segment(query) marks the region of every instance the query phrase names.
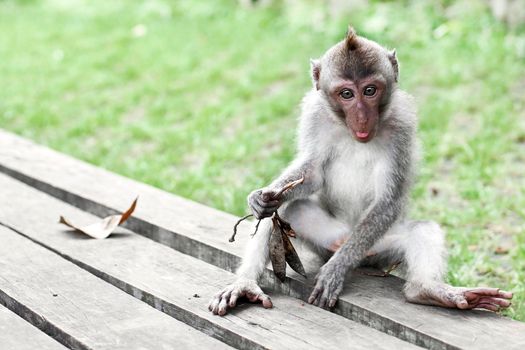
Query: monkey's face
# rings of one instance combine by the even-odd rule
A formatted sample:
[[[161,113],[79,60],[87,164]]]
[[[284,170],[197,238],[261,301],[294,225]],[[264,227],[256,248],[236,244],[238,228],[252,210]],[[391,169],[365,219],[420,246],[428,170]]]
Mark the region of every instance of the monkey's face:
[[[376,132],[380,113],[380,107],[382,99],[386,86],[385,81],[378,75],[356,80],[340,80],[332,84],[329,94],[332,101],[340,115],[343,119],[350,133],[357,141],[366,143],[374,137]]]
[[[373,41],[357,36],[353,29],[349,28],[346,38],[332,47],[319,60],[311,60],[311,67],[312,79],[315,89],[322,90],[322,95],[328,102],[334,112],[344,123],[353,137],[360,142],[370,142],[378,131],[378,122],[382,112],[387,109],[392,92],[396,85],[399,73],[395,50],[389,51]]]

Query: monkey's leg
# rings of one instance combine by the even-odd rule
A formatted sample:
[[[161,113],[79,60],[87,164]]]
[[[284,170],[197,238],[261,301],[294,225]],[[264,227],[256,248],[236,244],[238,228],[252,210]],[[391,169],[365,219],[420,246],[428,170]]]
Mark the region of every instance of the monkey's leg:
[[[208,307],[210,311],[221,316],[226,314],[228,308],[234,308],[239,297],[246,297],[249,301],[254,302],[260,301],[266,309],[273,306],[269,296],[264,293],[257,283],[257,280],[269,261],[269,245],[268,243],[272,228],[271,219],[262,219],[258,232],[248,242],[241,265],[237,271],[238,279],[234,282],[214,295],[210,302]]]
[[[284,220],[288,221],[298,237],[310,242],[315,246],[325,248],[330,250],[335,241],[340,240],[349,235],[350,232],[348,226],[331,215],[318,204],[315,200],[307,199],[299,199],[292,202],[281,210],[279,212],[281,216]]]
[[[496,288],[472,288],[451,286],[443,282],[443,277],[445,270],[445,248],[444,233],[436,223],[424,221],[408,221],[401,224],[395,225],[387,235],[373,247],[372,252],[377,254],[378,259],[399,259],[404,262],[407,281],[404,292],[408,302],[440,306],[450,308],[468,309],[479,308],[495,311],[509,306],[512,293],[501,291]]]

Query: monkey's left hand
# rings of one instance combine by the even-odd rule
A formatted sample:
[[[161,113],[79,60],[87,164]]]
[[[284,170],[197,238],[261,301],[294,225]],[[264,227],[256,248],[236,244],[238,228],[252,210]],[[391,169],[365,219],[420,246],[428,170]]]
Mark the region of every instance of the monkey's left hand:
[[[337,301],[338,297],[342,290],[347,269],[336,260],[330,259],[320,270],[316,277],[316,284],[307,302],[324,308],[333,308]]]

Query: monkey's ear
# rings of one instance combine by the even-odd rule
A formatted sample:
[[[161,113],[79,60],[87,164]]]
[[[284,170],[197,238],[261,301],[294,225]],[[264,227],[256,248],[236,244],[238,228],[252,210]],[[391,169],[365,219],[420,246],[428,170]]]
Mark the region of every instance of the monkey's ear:
[[[349,26],[347,32],[346,36],[345,41],[346,46],[349,51],[353,51],[357,49],[358,45],[358,38],[355,29],[351,26]]]
[[[388,57],[390,62],[392,65],[394,72],[394,76],[395,82],[398,82],[399,72],[399,67],[397,58],[396,53],[396,49],[394,49],[388,53]]]
[[[312,81],[316,90],[319,90],[320,88],[319,82],[321,70],[321,63],[319,59],[310,59],[311,71]]]

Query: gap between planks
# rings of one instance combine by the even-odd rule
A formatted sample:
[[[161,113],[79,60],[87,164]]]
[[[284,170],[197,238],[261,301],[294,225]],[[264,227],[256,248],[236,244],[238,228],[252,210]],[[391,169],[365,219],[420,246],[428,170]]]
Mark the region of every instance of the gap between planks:
[[[235,275],[123,229],[116,237],[103,240],[86,239],[71,232],[64,232],[61,226],[55,224],[55,217],[61,214],[88,222],[95,220],[93,216],[14,180],[0,175],[0,194],[13,199],[12,204],[0,213],[0,223],[9,226],[20,234],[56,253],[95,275],[169,315],[236,347],[249,349],[260,348],[333,348],[344,342],[350,344],[356,349],[375,348],[415,348],[415,346],[362,325],[286,296],[275,296],[276,307],[270,310],[244,305],[226,317],[213,316],[206,308],[207,301],[217,289],[221,281],[232,282]],[[31,213],[26,220],[18,220],[20,212]],[[196,292],[200,297],[194,297]]]
[[[33,349],[46,350],[63,350],[68,349],[45,333],[41,331],[33,325],[22,318],[7,308],[0,302],[0,349],[35,350]]]
[[[226,349],[230,347],[189,326],[158,311],[110,285],[68,261],[1,224],[0,233],[2,240],[0,247],[0,266],[2,266],[2,278],[0,278],[0,303],[62,344],[72,349],[145,349],[149,348],[162,349],[196,347]]]

